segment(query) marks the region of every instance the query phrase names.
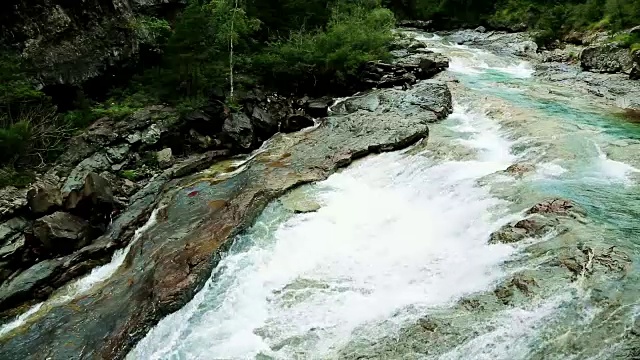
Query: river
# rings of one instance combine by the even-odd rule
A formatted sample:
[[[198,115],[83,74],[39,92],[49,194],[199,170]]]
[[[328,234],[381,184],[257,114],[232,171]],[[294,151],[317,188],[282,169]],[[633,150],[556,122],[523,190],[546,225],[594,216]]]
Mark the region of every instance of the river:
[[[437,36],[415,33],[417,39],[452,59],[444,78],[459,80],[451,83],[455,111],[446,120],[431,126],[429,139],[406,150],[368,157],[316,184],[304,186],[297,193],[320,206],[316,212],[292,214],[281,200],[271,203],[248,231],[237,237],[201,291],[185,307],[163,319],[128,355],[128,359],[589,359],[626,359],[640,356],[640,150],[640,127],[622,120],[608,104],[565,86],[534,78],[532,65],[521,59],[453,44]],[[580,209],[582,215],[565,221],[564,228],[512,244],[488,243],[489,235],[508,222],[525,217],[524,211],[537,203],[555,197],[571,200]],[[587,260],[575,277],[563,264],[584,255]],[[530,164],[531,170],[519,175],[503,171],[512,164]]]

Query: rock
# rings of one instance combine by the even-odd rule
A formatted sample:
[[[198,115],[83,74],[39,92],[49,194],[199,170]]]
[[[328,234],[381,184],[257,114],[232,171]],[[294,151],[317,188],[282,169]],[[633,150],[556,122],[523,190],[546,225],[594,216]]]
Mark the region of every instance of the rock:
[[[416,74],[419,79],[427,79],[432,77],[436,74],[440,72],[445,70],[449,65],[449,60],[444,56],[440,54],[433,53],[431,54],[427,54],[422,58],[420,60],[419,64],[418,64],[420,71]]]
[[[173,159],[172,148],[166,148],[156,153],[156,158],[161,169],[162,168],[167,168],[172,165]]]
[[[530,164],[526,164],[518,163],[517,164],[513,164],[508,167],[505,171],[506,173],[514,175],[520,177],[524,176],[524,174],[531,172],[535,170],[534,166]]]
[[[26,249],[26,244],[24,232],[30,224],[26,219],[18,217],[19,218],[13,218],[1,224],[0,225],[0,262],[7,264],[17,262],[19,261]],[[0,275],[0,282],[5,280]]]
[[[103,153],[97,153],[82,161],[73,169],[64,183],[61,190],[63,197],[74,191],[80,191],[83,187],[87,176],[91,173],[98,173],[110,169],[111,165],[107,155]]]
[[[429,31],[433,30],[432,21],[414,20],[403,20],[396,23],[401,27],[406,27],[415,28],[427,31]]]
[[[48,213],[62,206],[63,202],[61,191],[56,187],[40,187],[38,188],[30,189],[27,194],[28,203],[32,212],[39,215]]]
[[[558,228],[562,224],[561,220],[567,219],[567,216],[575,217],[577,209],[570,201],[561,199],[554,199],[542,202],[535,205],[525,212],[528,218],[509,224],[505,225],[495,232],[490,235],[489,243],[513,243],[518,242],[527,238],[539,238],[546,234],[552,230],[559,231],[566,231],[566,228]]]
[[[290,133],[298,131],[308,127],[314,126],[314,121],[310,118],[304,115],[294,114],[289,116],[281,123],[280,127],[280,131],[284,133]]]
[[[223,125],[222,130],[224,134],[229,140],[232,147],[245,151],[250,150],[254,145],[256,139],[255,138],[254,130],[250,119],[243,113],[233,113],[228,116]]]
[[[30,2],[18,1],[11,4],[3,5],[0,11],[0,33],[2,38],[19,48],[23,48],[22,55],[37,71],[36,76],[42,85],[64,84],[69,85],[79,85],[89,79],[97,77],[104,73],[110,64],[131,59],[139,52],[139,40],[134,29],[119,25],[133,16],[127,0],[89,0],[72,4],[62,4],[55,1],[35,0]]]
[[[26,207],[28,203],[26,194],[28,190],[26,189],[19,189],[12,186],[8,186],[0,189],[0,219],[10,216]]]
[[[398,86],[402,86],[404,88],[415,83],[417,80],[416,76],[410,73],[406,73],[401,75],[386,75],[378,82],[377,87],[380,88],[390,88]]]
[[[525,213],[528,214],[547,214],[568,215],[572,211],[577,210],[570,200],[556,199],[548,200],[535,205]]]
[[[194,155],[176,164],[170,169],[171,177],[178,178],[206,169],[217,159],[218,159],[232,155],[229,150],[218,150],[216,151],[210,151],[206,153]]]
[[[629,78],[632,80],[640,80],[640,51],[636,50],[633,54],[633,63],[632,68],[630,71]]]
[[[347,100],[343,104],[344,108],[347,113],[351,113],[355,112],[359,110],[365,110],[371,112],[375,112],[380,105],[380,99],[377,94],[374,93],[361,96],[353,97]]]
[[[83,187],[81,189],[72,191],[67,195],[65,202],[65,209],[79,211],[88,211],[96,213],[108,213],[113,209],[114,201],[112,190],[108,181],[103,178],[99,175],[91,171],[85,178]]]
[[[557,226],[560,223],[554,219],[550,219],[540,216],[533,216],[504,226],[490,235],[489,244],[504,243],[515,243],[523,240],[527,238],[539,238],[546,234]]]
[[[608,44],[603,44],[590,46],[583,49],[580,56],[581,67],[585,70],[597,72],[610,73],[622,72],[629,73],[632,67],[632,59],[628,49],[619,45],[607,43]]]
[[[79,217],[63,212],[57,212],[53,214],[46,216],[35,221],[33,228],[33,233],[40,242],[43,248],[55,254],[68,254],[87,245],[89,241],[90,231],[89,225],[87,221]]]
[[[533,41],[522,41],[514,44],[510,44],[512,49],[512,53],[518,56],[535,56],[538,49],[538,45]]]
[[[120,144],[122,145],[115,146],[107,149],[106,154],[109,161],[113,164],[122,162],[130,152],[130,146],[127,144]]]
[[[34,265],[0,286],[0,312],[30,300],[44,300],[57,288],[71,280],[86,273],[92,269],[107,262],[115,246],[111,241],[99,241],[94,244],[88,246],[73,254],[61,258],[45,260]]]
[[[5,310],[17,305],[26,300],[39,297],[36,291],[39,287],[46,286],[48,282],[62,264],[63,261],[56,259],[42,261],[36,264],[21,273],[10,281],[6,282],[0,286],[0,311]]]
[[[328,116],[328,108],[332,102],[332,98],[323,98],[321,99],[310,100],[307,104],[305,110],[307,114],[313,118],[322,118]]]
[[[474,31],[482,33],[486,32],[486,28],[482,26],[480,26],[476,28],[475,29]]]
[[[278,124],[276,120],[265,110],[258,106],[254,106],[253,110],[251,115],[253,122],[255,128],[260,130],[265,134],[271,135],[277,132]]]
[[[321,205],[314,199],[312,195],[308,194],[306,188],[298,188],[283,196],[280,200],[284,207],[289,210],[295,213],[305,213],[314,212],[320,209]]]

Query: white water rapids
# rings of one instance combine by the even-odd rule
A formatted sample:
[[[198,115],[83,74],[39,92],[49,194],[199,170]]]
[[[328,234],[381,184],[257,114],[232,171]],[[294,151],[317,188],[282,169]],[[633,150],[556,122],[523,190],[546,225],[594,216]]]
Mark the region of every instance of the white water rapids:
[[[388,319],[407,306],[430,307],[445,305],[467,294],[485,289],[503,274],[498,265],[512,253],[512,247],[487,244],[486,238],[495,228],[501,202],[476,185],[475,180],[510,165],[509,142],[500,138],[499,129],[482,116],[465,113],[459,107],[451,120],[453,130],[467,135],[464,145],[478,151],[478,160],[435,162],[426,157],[399,153],[385,154],[361,162],[319,184],[317,195],[323,205],[319,212],[295,216],[272,231],[256,231],[250,235],[252,246],[227,256],[219,265],[213,278],[189,305],[161,322],[129,357],[141,359],[239,359],[250,358],[260,353],[280,358],[312,357],[322,358],[331,357],[334,350],[349,340],[353,332],[368,324]],[[373,327],[371,336],[384,335],[393,329]],[[417,315],[412,311],[395,318],[400,323]],[[253,228],[269,227],[260,221],[268,221],[267,213]]]

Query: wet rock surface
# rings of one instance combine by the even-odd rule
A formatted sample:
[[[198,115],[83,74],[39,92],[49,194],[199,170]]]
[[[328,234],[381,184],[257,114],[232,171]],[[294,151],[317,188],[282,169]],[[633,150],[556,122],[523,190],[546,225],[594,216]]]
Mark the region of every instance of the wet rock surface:
[[[489,243],[493,244],[498,243],[515,243],[527,239],[539,239],[551,232],[563,232],[568,230],[563,225],[563,219],[578,216],[578,210],[572,202],[562,199],[553,199],[536,204],[525,212],[526,218],[505,225],[495,232],[490,235]]]
[[[27,359],[43,357],[75,359],[81,357],[98,358],[121,358],[134,343],[160,318],[184,305],[203,284],[219,257],[219,252],[228,246],[233,236],[249,225],[267,203],[295,186],[323,179],[340,167],[348,165],[353,160],[370,154],[405,147],[427,136],[429,123],[445,117],[451,109],[451,99],[446,84],[434,81],[423,81],[406,91],[393,89],[373,91],[380,105],[325,118],[316,128],[308,131],[276,135],[265,150],[249,161],[244,170],[231,176],[216,176],[207,172],[181,179],[172,178],[180,166],[176,164],[148,182],[144,188],[130,199],[129,209],[117,218],[98,243],[122,242],[132,235],[132,225],[139,223],[155,204],[163,208],[158,224],[150,229],[138,242],[134,243],[123,267],[113,276],[89,294],[66,305],[53,308],[38,318],[38,326],[30,327],[0,339],[0,344],[7,356]],[[57,258],[52,265],[39,265],[44,268],[59,267]],[[43,280],[39,277],[24,283],[38,283]]]

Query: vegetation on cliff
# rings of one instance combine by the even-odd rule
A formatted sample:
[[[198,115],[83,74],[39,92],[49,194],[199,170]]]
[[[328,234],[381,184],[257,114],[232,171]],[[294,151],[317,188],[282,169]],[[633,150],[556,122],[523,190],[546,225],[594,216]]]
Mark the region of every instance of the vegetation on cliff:
[[[0,176],[0,185],[28,183],[27,170],[47,163],[56,157],[66,140],[77,130],[87,126],[100,117],[122,118],[147,105],[165,102],[187,113],[205,105],[213,99],[225,98],[229,105],[234,106],[234,98],[230,94],[233,86],[239,94],[259,83],[273,89],[297,93],[325,92],[330,87],[334,91],[344,88],[363,62],[386,58],[395,20],[392,12],[382,7],[378,0],[283,1],[230,0],[190,0],[187,6],[171,21],[143,14],[129,20],[128,25],[141,45],[140,58],[129,81],[110,89],[101,89],[107,96],[95,96],[84,87],[77,87],[63,107],[47,89],[38,89],[33,82],[34,76],[16,50],[6,47],[0,58]]]

